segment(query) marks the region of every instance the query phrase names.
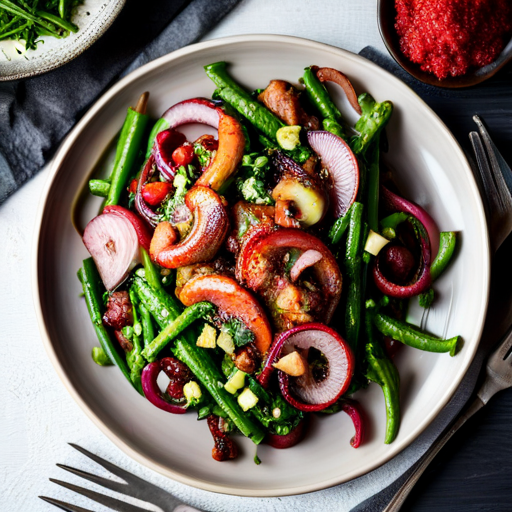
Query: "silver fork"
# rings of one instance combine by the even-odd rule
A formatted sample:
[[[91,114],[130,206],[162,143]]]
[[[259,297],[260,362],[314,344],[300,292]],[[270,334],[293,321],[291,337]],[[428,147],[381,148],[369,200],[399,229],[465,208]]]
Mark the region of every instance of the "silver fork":
[[[487,219],[492,247],[495,252],[512,231],[512,197],[506,182],[512,185],[512,172],[492,141],[484,125],[476,114],[473,118],[480,132],[471,132],[469,136],[474,150],[480,175],[483,196],[487,204]],[[485,380],[478,391],[475,399],[464,410],[458,418],[432,445],[419,461],[413,471],[394,496],[383,512],[398,512],[416,483],[434,458],[457,431],[499,391],[512,387],[512,324],[498,347],[488,359],[485,372]]]
[[[122,479],[126,483],[122,483],[61,464],[57,464],[58,467],[96,484],[116,492],[145,502],[159,507],[162,512],[202,512],[197,509],[183,503],[176,497],[160,488],[105,460],[83,448],[70,442],[71,446],[97,463],[116,476]],[[140,507],[124,501],[60,480],[50,478],[50,481],[66,488],[114,510],[120,512],[148,512],[148,509]],[[67,512],[94,512],[90,510],[45,496],[38,496],[43,500]]]

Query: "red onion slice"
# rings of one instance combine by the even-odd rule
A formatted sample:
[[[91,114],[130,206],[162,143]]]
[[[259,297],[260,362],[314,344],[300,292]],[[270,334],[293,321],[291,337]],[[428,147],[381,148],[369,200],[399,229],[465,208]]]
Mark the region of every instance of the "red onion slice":
[[[162,369],[159,361],[154,362],[146,365],[142,372],[141,379],[142,387],[145,397],[155,406],[167,412],[175,414],[182,414],[186,412],[186,407],[176,405],[171,403],[166,400],[157,383],[157,379]]]
[[[333,404],[348,388],[353,373],[354,359],[350,348],[337,332],[323,324],[317,323],[309,323],[293,328],[279,335],[274,342],[270,350],[262,372],[258,377],[259,382],[265,387],[268,383],[273,369],[273,364],[280,357],[296,349],[301,350],[306,350],[313,347],[321,352],[328,362],[328,369],[327,376],[319,382],[314,379],[310,371],[300,377],[293,378],[281,371],[278,371],[280,389],[284,397],[291,405],[300,410],[308,412],[319,411]]]
[[[168,122],[167,129],[172,129],[185,124],[194,123],[205,124],[217,129],[219,125],[219,109],[214,102],[203,98],[195,98],[180,102],[172,106],[163,114],[162,118]]]
[[[354,425],[355,430],[355,434],[350,443],[353,448],[358,448],[363,441],[364,437],[365,430],[364,419],[360,405],[357,401],[350,399],[345,399],[342,404],[342,411],[349,415]]]
[[[156,137],[153,149],[153,153],[157,167],[162,177],[168,182],[172,183],[177,170],[176,166],[173,165],[172,156],[173,151],[180,146],[186,141],[185,135],[173,129],[168,129],[158,133]]]
[[[357,195],[359,184],[359,168],[357,160],[350,148],[343,139],[327,131],[308,131],[308,141],[311,147],[318,155],[321,159],[323,165],[329,172],[333,181],[333,187],[331,193],[331,197],[333,204],[335,217],[340,217],[344,215],[355,200]]]
[[[113,213],[105,213],[96,217],[89,222],[84,231],[83,240],[85,246],[93,258],[106,290],[112,291],[122,283],[128,276],[130,271],[140,260],[138,236],[134,227],[127,218]]]
[[[138,237],[139,243],[148,253],[151,241],[151,235],[146,225],[136,214],[129,210],[123,207],[116,205],[109,205],[104,208],[103,211],[104,214],[109,213],[124,217],[131,223],[134,228],[136,232]]]
[[[392,192],[381,184],[381,199],[384,205],[390,210],[394,212],[403,212],[412,215],[422,223],[428,234],[430,244],[431,252],[429,264],[434,260],[438,253],[440,240],[440,232],[435,222],[429,214],[424,209]]]
[[[295,282],[303,271],[319,262],[323,257],[322,253],[316,250],[311,249],[304,252],[296,261],[290,271],[290,277],[292,282]]]

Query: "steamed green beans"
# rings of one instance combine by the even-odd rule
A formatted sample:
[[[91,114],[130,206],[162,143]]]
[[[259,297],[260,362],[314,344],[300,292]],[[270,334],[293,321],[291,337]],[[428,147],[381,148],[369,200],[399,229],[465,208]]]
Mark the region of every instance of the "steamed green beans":
[[[122,128],[117,146],[115,160],[113,170],[110,179],[111,183],[105,205],[117,205],[120,199],[121,194],[126,187],[128,180],[133,173],[133,166],[139,154],[143,138],[145,134],[149,117],[145,114],[146,110],[147,101],[149,94],[145,92],[140,98],[136,108],[129,107],[127,113],[125,121]]]
[[[102,349],[112,362],[116,365],[139,393],[143,392],[132,382],[129,368],[124,359],[119,353],[106,328],[102,322],[102,313],[103,309],[102,297],[105,290],[98,272],[91,257],[83,261],[83,266],[78,272],[78,276],[81,281],[88,310],[96,333]]]
[[[374,318],[374,324],[381,333],[405,344],[418,349],[431,352],[442,353],[449,352],[452,357],[459,351],[462,345],[462,340],[459,335],[449,339],[442,339],[425,333],[410,324],[395,319],[381,313],[377,313]]]

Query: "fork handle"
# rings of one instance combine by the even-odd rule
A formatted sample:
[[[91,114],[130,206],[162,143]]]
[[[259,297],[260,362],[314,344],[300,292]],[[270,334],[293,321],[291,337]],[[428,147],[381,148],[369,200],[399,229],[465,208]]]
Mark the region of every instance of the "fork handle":
[[[472,416],[485,405],[478,396],[475,399],[465,410],[452,425],[448,427],[445,431],[430,447],[417,464],[415,468],[408,478],[398,490],[383,512],[398,512],[414,486],[431,462],[439,452],[451,438],[466,422]]]

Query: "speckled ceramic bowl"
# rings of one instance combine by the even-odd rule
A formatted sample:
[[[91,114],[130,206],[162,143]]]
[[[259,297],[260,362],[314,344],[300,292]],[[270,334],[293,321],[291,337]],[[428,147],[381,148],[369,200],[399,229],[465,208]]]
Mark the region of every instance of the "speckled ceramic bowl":
[[[78,9],[72,20],[79,28],[78,32],[61,39],[46,36],[41,38],[44,42],[38,45],[37,50],[29,50],[21,55],[16,50],[13,41],[0,41],[0,81],[14,80],[38,75],[56,68],[72,60],[91,46],[111,25],[124,6],[126,0],[86,0]]]
[[[235,37],[211,41],[184,48],[150,63],[130,74],[103,95],[70,133],[55,156],[41,204],[34,250],[34,297],[44,345],[55,368],[70,393],[84,411],[114,443],[137,461],[178,481],[210,491],[249,496],[280,496],[314,491],[353,479],[385,463],[417,438],[443,408],[458,387],[475,354],[483,326],[489,289],[489,250],[486,222],[481,200],[469,166],[455,139],[433,111],[400,80],[363,58],[343,50],[303,39],[270,35]],[[211,458],[212,440],[205,422],[196,420],[196,414],[172,415],[156,408],[135,392],[116,367],[99,367],[91,360],[91,349],[98,343],[83,300],[76,272],[88,254],[70,220],[74,195],[86,185],[86,178],[122,125],[126,109],[143,91],[150,90],[149,114],[156,118],[175,102],[198,96],[211,96],[215,88],[204,72],[203,66],[221,59],[230,62],[233,77],[250,90],[265,86],[271,78],[297,82],[305,67],[312,64],[340,69],[352,79],[357,92],[369,91],[377,100],[391,99],[396,107],[387,131],[390,150],[385,159],[396,171],[396,179],[404,195],[428,209],[442,230],[459,230],[461,243],[456,260],[436,283],[438,300],[428,315],[427,329],[436,335],[462,335],[465,345],[457,356],[427,353],[405,347],[396,358],[401,377],[402,424],[397,439],[390,445],[384,445],[385,407],[381,390],[376,384],[356,394],[369,419],[367,440],[358,450],[349,445],[354,429],[347,415],[314,415],[306,439],[291,449],[277,450],[263,444],[257,449],[262,465],[254,465],[255,446],[245,437],[236,440],[241,452],[237,460],[219,464]],[[101,200],[90,196],[80,213],[84,222],[97,214]],[[410,320],[419,325],[422,313],[416,301],[411,301]],[[335,99],[352,122],[355,114],[339,95]]]

